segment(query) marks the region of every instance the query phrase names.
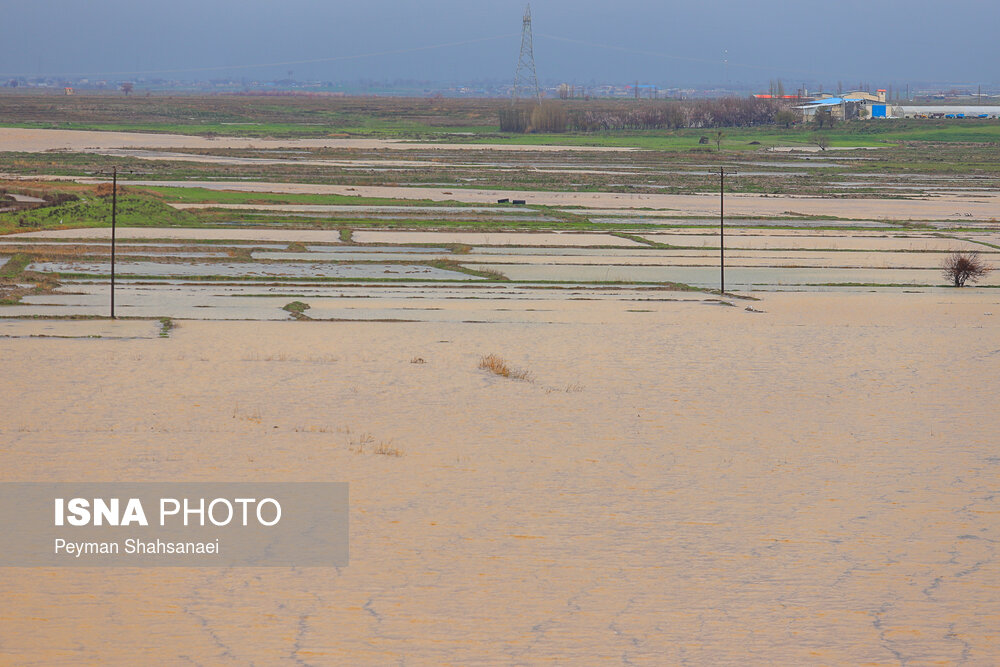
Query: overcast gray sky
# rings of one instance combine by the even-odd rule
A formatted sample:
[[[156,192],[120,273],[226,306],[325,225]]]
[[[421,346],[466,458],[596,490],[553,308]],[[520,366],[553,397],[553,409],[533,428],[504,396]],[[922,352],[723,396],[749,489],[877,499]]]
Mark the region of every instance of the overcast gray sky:
[[[351,80],[360,78],[455,81],[511,79],[518,52],[523,4],[521,0],[427,0],[418,3],[395,0],[54,0],[1,0],[0,75],[83,74],[135,79],[131,71],[190,70],[143,75],[185,79],[227,77],[282,79],[290,69],[296,79]],[[537,72],[546,81],[629,83],[637,79],[660,85],[763,81],[781,76],[791,89],[800,81],[887,84],[930,80],[998,85],[1000,2],[979,0],[961,2],[914,0],[756,0],[749,2],[726,0],[649,1],[537,0],[532,2]],[[724,50],[728,50],[729,70],[722,65]],[[345,57],[325,62],[278,64]]]

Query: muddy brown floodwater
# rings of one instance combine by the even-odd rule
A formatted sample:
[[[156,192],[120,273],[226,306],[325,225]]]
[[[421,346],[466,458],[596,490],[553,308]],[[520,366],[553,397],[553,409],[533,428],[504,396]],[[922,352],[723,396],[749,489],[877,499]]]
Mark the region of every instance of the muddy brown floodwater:
[[[53,150],[81,151],[82,152],[139,148],[169,149],[174,148],[260,149],[293,148],[338,148],[410,150],[423,150],[436,148],[444,150],[563,152],[630,152],[634,148],[567,146],[412,142],[388,139],[327,137],[306,139],[294,138],[260,138],[214,137],[157,133],[15,128],[0,128],[0,152],[41,152]]]
[[[164,339],[152,322],[22,321],[1,327],[0,479],[7,481],[203,480],[344,481],[351,483],[351,562],[340,569],[0,569],[0,663],[21,665],[136,664],[704,664],[996,664],[1000,657],[1000,493],[995,398],[1000,392],[1000,296],[987,289],[916,294],[768,294],[751,312],[694,298],[623,318],[617,302],[581,301],[558,323],[180,322]],[[496,353],[534,376],[532,383],[499,378],[476,368],[481,354]],[[403,450],[401,458],[350,450],[361,433]]]

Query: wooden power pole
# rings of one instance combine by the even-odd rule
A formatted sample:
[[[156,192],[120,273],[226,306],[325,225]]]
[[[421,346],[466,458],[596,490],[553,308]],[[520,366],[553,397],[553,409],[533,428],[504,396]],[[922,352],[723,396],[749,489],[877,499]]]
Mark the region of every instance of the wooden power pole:
[[[724,234],[724,196],[725,178],[726,174],[733,175],[738,172],[730,171],[728,173],[724,167],[720,167],[719,171],[720,181],[720,274],[720,294],[725,295],[725,272],[724,251],[725,247]]]
[[[116,214],[117,192],[117,165],[112,168],[113,181],[112,202],[112,226],[111,249],[111,266],[110,315],[112,319],[115,319],[115,270],[116,248]]]
[[[110,286],[110,316],[112,320],[116,318],[115,304],[116,270],[116,220],[117,198],[117,183],[118,167],[114,165],[111,169],[112,183],[112,200],[111,223],[111,263]]]

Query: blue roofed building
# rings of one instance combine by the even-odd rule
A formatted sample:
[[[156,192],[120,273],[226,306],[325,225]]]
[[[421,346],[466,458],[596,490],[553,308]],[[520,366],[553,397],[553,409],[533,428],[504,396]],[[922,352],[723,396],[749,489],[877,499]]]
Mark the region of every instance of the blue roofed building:
[[[828,113],[832,119],[841,120],[867,119],[874,117],[889,117],[891,111],[886,99],[887,90],[880,89],[874,94],[863,91],[854,91],[835,96],[820,97],[804,104],[796,106],[795,109],[801,112],[803,121],[809,121],[814,119],[817,113]]]

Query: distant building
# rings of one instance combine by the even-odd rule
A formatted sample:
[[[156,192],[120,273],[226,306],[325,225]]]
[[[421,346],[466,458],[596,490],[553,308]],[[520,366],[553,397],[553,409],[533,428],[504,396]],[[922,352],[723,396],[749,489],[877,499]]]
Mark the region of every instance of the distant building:
[[[808,121],[814,119],[817,113],[829,113],[832,118],[838,120],[846,120],[865,119],[875,117],[887,117],[887,90],[880,89],[874,94],[863,91],[853,91],[836,96],[829,95],[817,97],[813,100],[795,107],[802,115],[802,121]]]
[[[817,113],[829,113],[832,118],[838,120],[856,120],[902,118],[928,118],[945,119],[1000,118],[1000,105],[908,105],[892,104],[887,101],[886,90],[880,89],[874,94],[861,91],[853,91],[837,96],[822,96],[793,108],[801,112],[803,121],[813,120]]]
[[[887,99],[887,89],[878,89],[875,94],[864,91],[853,91],[837,95],[839,97],[852,100],[863,100],[872,103],[886,103]]]

